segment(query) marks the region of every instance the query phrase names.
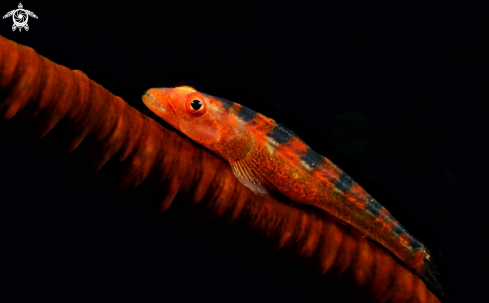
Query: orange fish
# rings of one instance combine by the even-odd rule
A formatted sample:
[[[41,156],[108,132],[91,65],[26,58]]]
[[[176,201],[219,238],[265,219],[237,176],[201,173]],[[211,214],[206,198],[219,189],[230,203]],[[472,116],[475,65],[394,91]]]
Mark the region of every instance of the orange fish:
[[[241,105],[228,100],[199,92],[188,86],[171,88],[152,88],[143,95],[143,101],[150,110],[190,138],[228,161],[237,179],[256,194],[264,196],[269,195],[272,190],[277,190],[295,202],[310,205],[328,213],[341,222],[381,245],[392,253],[439,292],[443,294],[436,267],[427,248],[410,234],[392,215],[349,176],[328,159],[315,152],[289,129],[273,120]]]

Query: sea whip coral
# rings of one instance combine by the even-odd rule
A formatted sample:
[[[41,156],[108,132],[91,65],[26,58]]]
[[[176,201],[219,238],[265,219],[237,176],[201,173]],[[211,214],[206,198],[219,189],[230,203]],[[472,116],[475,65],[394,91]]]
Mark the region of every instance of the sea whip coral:
[[[20,113],[32,120],[39,137],[46,135],[55,125],[61,125],[61,130],[65,137],[67,150],[72,151],[82,143],[90,148],[91,168],[96,171],[109,161],[120,171],[120,188],[124,189],[136,187],[143,182],[158,184],[163,198],[160,208],[167,209],[177,194],[182,193],[189,197],[190,203],[214,218],[246,230],[261,238],[282,255],[287,255],[295,262],[300,263],[318,275],[324,275],[341,279],[362,296],[362,301],[385,302],[441,302],[426,287],[423,281],[382,248],[364,238],[323,214],[280,198],[267,198],[256,196],[237,181],[227,163],[211,153],[198,147],[145,116],[89,78],[82,72],[58,65],[39,55],[32,49],[0,37],[0,117],[7,120]]]

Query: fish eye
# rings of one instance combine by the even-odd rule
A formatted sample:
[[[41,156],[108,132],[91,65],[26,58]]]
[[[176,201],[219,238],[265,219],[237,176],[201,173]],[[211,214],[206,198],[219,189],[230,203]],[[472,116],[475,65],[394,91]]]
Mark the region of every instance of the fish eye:
[[[198,109],[199,111],[202,107],[202,102],[200,100],[194,99],[196,100],[192,100],[190,104],[191,108],[197,111]]]
[[[207,111],[207,103],[206,96],[201,93],[197,92],[193,92],[189,94],[185,97],[184,104],[184,109],[187,113],[188,114],[193,117],[199,117],[204,115]]]

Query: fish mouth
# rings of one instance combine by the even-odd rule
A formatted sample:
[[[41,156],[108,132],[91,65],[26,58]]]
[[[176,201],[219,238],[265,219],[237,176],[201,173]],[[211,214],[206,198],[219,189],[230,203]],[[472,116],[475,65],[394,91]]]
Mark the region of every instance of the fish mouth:
[[[171,91],[166,88],[153,88],[144,92],[142,99],[143,103],[153,112],[158,116],[177,129],[179,129],[179,122],[178,117],[174,108],[171,101],[173,97]]]

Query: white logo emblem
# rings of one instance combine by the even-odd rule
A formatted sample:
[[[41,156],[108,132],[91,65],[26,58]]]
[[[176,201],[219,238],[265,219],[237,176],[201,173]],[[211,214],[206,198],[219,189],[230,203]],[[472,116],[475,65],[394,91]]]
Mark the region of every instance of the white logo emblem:
[[[29,29],[29,27],[27,23],[28,22],[28,18],[29,16],[33,17],[37,19],[38,17],[32,12],[28,10],[23,9],[22,3],[19,3],[18,8],[9,12],[3,16],[3,19],[7,18],[11,16],[12,16],[13,22],[12,29],[14,32],[16,28],[18,28],[20,33],[22,28],[24,28],[27,32]]]

